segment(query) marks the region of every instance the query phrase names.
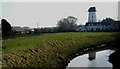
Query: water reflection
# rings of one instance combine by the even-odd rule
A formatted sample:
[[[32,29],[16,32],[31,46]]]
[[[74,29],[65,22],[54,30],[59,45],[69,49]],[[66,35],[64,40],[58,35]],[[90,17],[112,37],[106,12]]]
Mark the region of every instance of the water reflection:
[[[96,52],[96,59],[95,59],[91,61],[88,59],[88,54],[87,54],[80,56],[77,57],[70,61],[70,62],[67,67],[112,67],[112,64],[108,62],[109,55],[115,51],[112,50],[102,50],[104,51],[100,51]]]

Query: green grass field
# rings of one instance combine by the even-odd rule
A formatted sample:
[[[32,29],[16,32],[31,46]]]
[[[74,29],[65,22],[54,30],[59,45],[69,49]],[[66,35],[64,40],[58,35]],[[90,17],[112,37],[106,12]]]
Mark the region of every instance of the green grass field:
[[[112,35],[114,34],[110,32],[77,32],[70,32],[68,33],[59,33],[47,34],[36,36],[19,37],[17,38],[3,40],[3,48],[2,46],[3,54],[3,67],[14,67],[12,66],[19,67],[60,67],[64,66],[63,63],[65,63],[70,55],[74,53],[80,49],[82,49],[86,47],[92,46],[96,46],[105,43],[107,43],[113,40],[114,39]]]

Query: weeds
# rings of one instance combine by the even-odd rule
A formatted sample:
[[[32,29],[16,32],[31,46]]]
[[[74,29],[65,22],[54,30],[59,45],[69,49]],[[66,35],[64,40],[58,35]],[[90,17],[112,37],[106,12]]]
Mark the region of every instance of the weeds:
[[[72,54],[73,54],[81,49],[83,49],[89,47],[93,47],[101,44],[111,42],[109,41],[113,40],[113,36],[110,36],[114,33],[99,32],[95,33],[88,33],[84,32],[82,33],[59,33],[47,35],[39,36],[24,37],[20,38],[19,36],[19,38],[3,40],[3,67],[63,67],[66,63],[68,57]],[[5,49],[4,47],[5,45]]]

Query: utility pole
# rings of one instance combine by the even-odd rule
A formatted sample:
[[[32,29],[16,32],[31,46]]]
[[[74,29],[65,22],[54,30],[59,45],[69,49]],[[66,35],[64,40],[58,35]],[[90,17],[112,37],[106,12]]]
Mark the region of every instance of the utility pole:
[[[37,23],[37,28],[39,28],[39,23]]]
[[[118,3],[118,20],[120,20],[120,0]]]

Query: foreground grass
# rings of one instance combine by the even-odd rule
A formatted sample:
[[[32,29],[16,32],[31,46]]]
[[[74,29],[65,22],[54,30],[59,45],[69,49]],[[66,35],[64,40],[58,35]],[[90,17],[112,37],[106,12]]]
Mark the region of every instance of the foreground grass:
[[[3,67],[14,67],[12,66],[19,67],[63,67],[66,63],[67,59],[70,55],[74,53],[80,49],[85,49],[83,48],[95,46],[105,43],[108,43],[112,41],[114,39],[112,35],[113,35],[113,33],[103,32],[96,32],[89,33],[91,32],[74,33],[70,32],[72,33],[63,33],[47,34],[38,36],[34,36],[22,37],[11,39],[3,40]]]

